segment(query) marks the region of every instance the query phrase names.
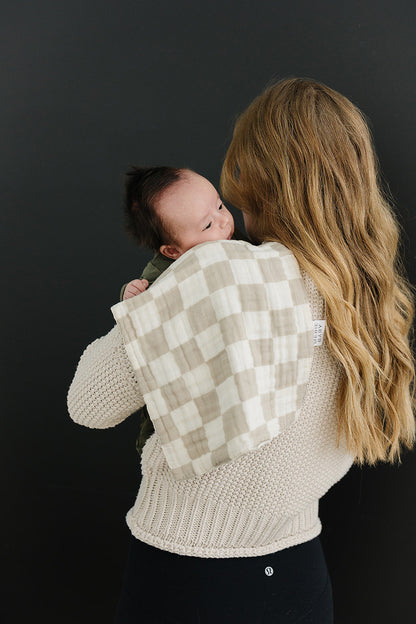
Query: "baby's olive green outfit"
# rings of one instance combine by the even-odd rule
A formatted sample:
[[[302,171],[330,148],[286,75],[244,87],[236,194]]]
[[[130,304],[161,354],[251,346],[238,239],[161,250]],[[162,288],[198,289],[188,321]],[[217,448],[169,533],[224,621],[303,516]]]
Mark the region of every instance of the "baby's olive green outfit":
[[[175,261],[169,258],[157,251],[145,267],[139,279],[146,279],[150,287],[155,280]],[[139,434],[136,440],[136,449],[140,457],[146,441],[152,434],[155,430],[147,410],[146,405],[136,412],[139,417]],[[232,237],[233,240],[242,240],[250,242],[246,236],[236,228]],[[124,293],[127,283],[122,286],[120,293],[120,301],[122,301]]]
[[[150,286],[170,265],[174,260],[170,259],[158,252],[152,258],[145,267],[139,279],[146,279]],[[154,431],[154,427],[145,405],[136,412],[139,417],[139,433],[136,442],[136,449],[140,457],[146,440],[151,436]],[[120,293],[120,301],[122,301],[125,289],[128,284],[124,284]]]

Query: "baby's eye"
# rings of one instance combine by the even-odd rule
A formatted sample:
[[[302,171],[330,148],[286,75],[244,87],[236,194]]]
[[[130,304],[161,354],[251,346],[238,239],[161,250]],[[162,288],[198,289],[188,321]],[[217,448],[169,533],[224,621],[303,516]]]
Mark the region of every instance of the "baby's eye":
[[[212,222],[211,222],[205,227],[207,228],[203,228],[205,229],[203,230],[208,229],[211,227]],[[224,204],[222,202],[218,208],[219,210],[223,208],[224,208]]]

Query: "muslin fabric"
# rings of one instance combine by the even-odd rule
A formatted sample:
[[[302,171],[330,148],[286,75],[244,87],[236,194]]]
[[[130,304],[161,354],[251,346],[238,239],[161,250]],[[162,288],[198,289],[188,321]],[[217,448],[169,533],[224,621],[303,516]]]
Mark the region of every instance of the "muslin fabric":
[[[276,241],[257,246],[244,241],[207,241],[185,253],[159,277],[147,291],[113,306],[111,310],[123,336],[125,347],[172,476],[177,480],[197,476],[258,448],[278,435],[295,421],[303,403],[311,370],[314,346],[314,327],[304,282],[296,259],[291,251]]]

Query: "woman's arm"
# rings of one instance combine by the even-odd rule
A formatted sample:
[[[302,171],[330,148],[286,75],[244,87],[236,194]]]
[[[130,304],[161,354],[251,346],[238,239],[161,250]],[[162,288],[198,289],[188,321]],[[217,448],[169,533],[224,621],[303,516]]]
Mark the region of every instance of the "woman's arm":
[[[76,371],[67,395],[67,404],[70,417],[79,424],[92,428],[107,428],[117,425],[145,404],[139,389],[137,379],[126,352],[119,328],[116,324],[107,334],[97,339],[87,346],[80,358]]]

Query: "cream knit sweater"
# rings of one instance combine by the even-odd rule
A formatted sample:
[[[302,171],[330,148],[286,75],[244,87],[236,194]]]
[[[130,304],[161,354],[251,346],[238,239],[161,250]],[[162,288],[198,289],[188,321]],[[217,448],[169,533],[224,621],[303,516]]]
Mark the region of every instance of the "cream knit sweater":
[[[151,545],[178,554],[210,558],[258,556],[274,552],[311,540],[321,532],[322,526],[318,514],[319,499],[348,472],[354,460],[343,442],[336,448],[336,424],[335,401],[342,368],[329,351],[324,338],[323,345],[314,347],[312,368],[301,413],[297,420],[269,442],[252,451],[199,476],[179,481],[174,479],[166,461],[156,432],[146,441],[141,461],[143,477],[135,504],[126,515],[127,524],[135,537]],[[69,414],[75,422],[93,428],[107,428],[117,425],[144,404],[136,376],[127,354],[119,328],[116,324],[106,335],[92,342],[82,354],[67,397]],[[301,274],[304,281],[313,319],[324,319],[324,300],[309,275],[302,270]]]

